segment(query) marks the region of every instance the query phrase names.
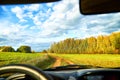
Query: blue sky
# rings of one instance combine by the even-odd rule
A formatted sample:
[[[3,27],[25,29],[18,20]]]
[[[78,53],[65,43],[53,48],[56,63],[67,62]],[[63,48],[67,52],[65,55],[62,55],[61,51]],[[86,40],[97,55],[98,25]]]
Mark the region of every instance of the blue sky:
[[[89,16],[85,16],[81,14],[80,15],[79,9],[78,0],[62,0],[64,1],[54,3],[40,4],[19,5],[0,6],[0,46],[6,45],[7,46],[13,46],[16,50],[19,46],[23,45],[27,45],[31,46],[33,50],[38,51],[49,48],[50,46],[53,42],[57,42],[63,40],[67,38],[84,38],[92,36],[105,35],[109,35],[110,33],[120,31],[120,13],[96,15]]]

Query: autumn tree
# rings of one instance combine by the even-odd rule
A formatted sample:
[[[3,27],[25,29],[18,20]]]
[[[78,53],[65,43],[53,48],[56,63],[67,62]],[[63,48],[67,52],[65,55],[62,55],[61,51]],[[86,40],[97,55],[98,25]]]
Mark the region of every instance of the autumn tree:
[[[120,54],[120,32],[116,32],[118,33],[112,33],[111,35],[107,36],[100,35],[97,37],[92,37],[84,39],[79,39],[69,38],[59,42],[53,43],[49,49],[49,52],[54,53],[78,53],[82,54],[86,53],[89,54],[87,53],[92,54],[98,53],[101,54],[113,54],[117,53],[115,54]]]

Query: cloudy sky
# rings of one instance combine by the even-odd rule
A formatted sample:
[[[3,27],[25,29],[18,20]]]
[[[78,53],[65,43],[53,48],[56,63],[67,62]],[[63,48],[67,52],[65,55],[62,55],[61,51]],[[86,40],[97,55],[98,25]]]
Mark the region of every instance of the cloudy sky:
[[[38,51],[42,51],[40,50],[47,49],[53,42],[57,42],[63,40],[67,38],[84,38],[92,36],[97,36],[102,34],[103,35],[107,35],[111,33],[116,31],[120,31],[120,13],[96,15],[89,16],[85,16],[81,14],[80,15],[79,9],[78,0],[64,0],[60,2],[59,2],[43,4],[39,4],[19,5],[14,5],[4,6],[0,6],[0,46],[6,45],[9,46],[13,46],[15,49],[22,45],[27,45],[31,46],[33,50]]]

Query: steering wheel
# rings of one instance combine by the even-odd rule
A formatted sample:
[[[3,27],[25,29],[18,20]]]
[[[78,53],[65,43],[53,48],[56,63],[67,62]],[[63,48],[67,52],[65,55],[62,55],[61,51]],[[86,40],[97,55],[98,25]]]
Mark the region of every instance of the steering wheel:
[[[21,73],[27,75],[31,78],[33,79],[31,80],[53,80],[50,76],[44,73],[43,71],[36,67],[28,65],[22,64],[16,64],[12,65],[9,65],[1,67],[0,68],[0,75],[11,73]],[[13,80],[11,79],[7,79],[8,80]],[[16,80],[16,79],[15,78],[15,80]],[[6,79],[5,79],[5,80],[6,80]]]

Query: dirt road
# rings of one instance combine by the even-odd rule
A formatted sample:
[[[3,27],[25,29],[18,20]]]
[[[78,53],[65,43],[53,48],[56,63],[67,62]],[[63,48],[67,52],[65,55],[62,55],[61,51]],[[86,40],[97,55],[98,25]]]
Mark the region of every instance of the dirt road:
[[[55,62],[52,67],[55,67],[62,66],[62,64],[63,62],[67,64],[68,65],[73,65],[74,63],[73,62],[60,57],[51,55],[49,55],[55,59]]]

